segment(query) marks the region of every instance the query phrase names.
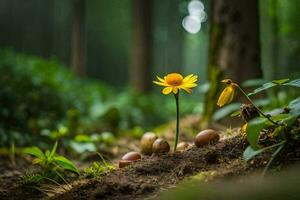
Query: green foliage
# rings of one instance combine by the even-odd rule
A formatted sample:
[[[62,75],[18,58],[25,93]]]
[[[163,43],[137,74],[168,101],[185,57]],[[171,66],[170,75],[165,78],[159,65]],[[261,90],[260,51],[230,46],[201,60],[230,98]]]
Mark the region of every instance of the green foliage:
[[[148,130],[175,117],[173,99],[164,97],[158,94],[153,94],[141,95],[127,88],[117,89],[90,80],[80,79],[75,76],[64,66],[54,59],[47,60],[37,57],[17,54],[9,50],[0,50],[0,82],[1,86],[0,95],[0,145],[8,147],[14,141],[17,147],[36,144],[40,147],[49,148],[48,142],[49,138],[53,141],[61,139],[63,147],[86,146],[88,142],[78,142],[76,135],[85,135],[92,138],[96,135],[103,138],[96,141],[89,142],[89,147],[94,146],[93,151],[97,150],[95,143],[108,143],[112,141],[114,137],[104,138],[110,131],[113,135],[142,127],[141,132]],[[199,107],[199,103],[197,99],[186,98],[182,94],[182,98],[185,104],[182,104],[181,110],[183,115],[188,113],[196,112]]]
[[[212,118],[214,121],[218,121],[219,120],[230,114],[237,113],[239,113],[239,109],[241,105],[241,103],[232,103],[230,104],[225,106],[220,109],[214,113]]]
[[[261,79],[251,79],[243,82],[242,85],[244,87],[259,87],[252,92],[248,94],[249,97],[256,94],[277,86],[281,86],[300,87],[300,79],[291,80],[290,82],[290,79],[284,79],[276,80],[269,82],[265,80]],[[257,99],[254,101],[256,106],[262,106],[265,108],[272,109],[284,105],[296,96],[298,96],[297,92],[293,93],[294,92],[283,90],[285,91],[280,91],[276,96],[268,95],[268,97],[266,98],[261,99]],[[241,103],[232,103],[230,104],[225,106],[217,110],[214,114],[212,118],[215,121],[219,120],[229,115],[233,116],[237,116]]]
[[[211,118],[215,121],[217,121],[229,115],[232,117],[238,116],[240,113],[240,106],[243,104],[236,102],[234,103],[233,103],[226,105],[219,109],[213,114],[213,118]],[[270,103],[270,101],[266,99],[260,99],[255,101],[254,100],[256,106],[263,106]]]
[[[292,101],[291,101],[286,109],[288,109],[288,113],[279,114],[275,116],[272,116],[272,119],[276,121],[280,124],[281,130],[283,125],[283,133],[287,128],[292,126],[300,115],[300,97],[297,98]],[[262,129],[273,126],[275,125],[271,123],[265,118],[260,118],[254,119],[249,122],[246,131],[247,134],[247,138],[250,144],[253,149],[258,149],[258,138]],[[274,129],[277,130],[279,129]]]
[[[258,104],[251,99],[250,96],[269,89],[273,88],[277,86],[283,86],[300,87],[300,79],[296,79],[291,81],[290,79],[280,79],[265,83],[263,85],[247,95],[244,91],[240,86],[236,84],[237,88],[252,105],[256,109],[260,116],[256,118],[249,120],[245,119],[247,122],[246,131],[247,139],[250,145],[248,146],[243,155],[245,160],[247,161],[251,159],[255,156],[267,150],[277,147],[275,151],[272,155],[263,173],[264,175],[272,162],[279,153],[284,147],[286,143],[291,145],[293,140],[298,140],[300,137],[295,135],[292,129],[300,115],[300,97],[299,97],[289,102],[287,106],[285,103],[284,107],[277,107],[272,111],[267,114],[263,111],[257,106]],[[259,144],[259,138],[261,133],[263,129],[268,129],[265,133],[268,137],[272,137],[278,143],[267,147],[261,147]],[[236,115],[236,112],[234,112],[236,105],[232,104],[222,109],[215,113],[216,118],[218,119],[222,118],[225,114],[234,113],[231,115]],[[248,81],[246,85],[250,86],[255,85],[260,81],[254,80],[256,81]]]
[[[24,185],[40,185],[44,180],[44,176],[39,173],[29,172],[25,173],[21,178],[21,183]]]
[[[300,79],[297,79],[290,81],[290,79],[281,79],[279,80],[274,80],[274,81],[263,84],[262,86],[256,89],[252,92],[247,95],[250,96],[254,95],[258,93],[274,87],[277,86],[281,86],[279,85],[286,86],[300,87]]]
[[[254,119],[249,122],[246,131],[247,139],[250,144],[244,152],[243,156],[246,161],[250,160],[255,156],[267,150],[277,147],[273,153],[268,163],[263,172],[263,176],[270,166],[272,162],[278,154],[284,147],[286,143],[291,143],[292,140],[298,139],[298,137],[291,137],[291,133],[292,127],[295,123],[297,119],[300,115],[300,97],[290,101],[287,107],[281,109],[281,112],[272,112],[276,115],[270,116],[263,116],[259,118]],[[258,142],[260,134],[263,129],[270,129],[270,127],[273,127],[273,137],[277,138],[277,141],[282,141],[278,143],[267,147],[261,148],[259,147]],[[289,79],[283,79],[281,80],[273,81],[269,83],[265,84],[261,87],[255,90],[253,94],[266,90],[275,86],[282,85],[300,87],[300,78],[289,82]],[[275,124],[270,121],[271,118],[275,122]]]
[[[278,146],[284,145],[285,141],[284,141],[282,142],[281,142],[277,144],[272,145],[264,148],[258,149],[260,150],[255,150],[250,146],[247,147],[243,154],[243,157],[245,161],[249,161],[250,160],[255,156],[267,150],[272,149]]]
[[[103,175],[106,173],[106,168],[97,162],[93,162],[92,165],[84,169],[84,173],[86,177],[95,177]]]
[[[243,87],[258,87],[266,83],[267,81],[263,79],[250,79],[245,81],[240,85]]]
[[[0,139],[1,145],[7,145],[11,141],[15,141],[18,146],[32,143],[33,138],[41,140],[40,133],[44,130],[56,130],[62,122],[71,124],[74,119],[66,115],[73,109],[85,116],[87,112],[86,108],[92,100],[91,97],[84,97],[80,92],[86,92],[90,89],[82,85],[65,67],[60,65],[56,60],[46,60],[36,57],[28,57],[23,55],[17,54],[7,50],[0,50],[0,82],[1,86],[0,95],[0,105],[1,109],[0,116]],[[94,93],[97,97],[97,89]]]
[[[90,177],[95,177],[103,175],[111,171],[115,170],[115,167],[111,164],[106,161],[100,153],[98,153],[99,157],[101,158],[102,164],[99,162],[93,162],[92,165],[84,169],[84,172],[85,176]]]
[[[80,134],[76,135],[74,139],[71,142],[70,140],[70,145],[71,149],[75,151],[77,153],[81,154],[85,152],[93,152],[97,151],[97,144],[102,143],[100,144],[108,145],[115,141],[115,136],[110,132],[103,132],[100,134],[94,133],[90,135],[86,134]]]
[[[46,149],[45,153],[40,149],[37,147],[29,147],[24,149],[24,153],[28,154],[34,157],[33,164],[38,164],[45,172],[50,171],[57,172],[55,171],[60,170],[62,171],[66,170],[79,174],[79,172],[75,165],[70,161],[66,158],[62,156],[56,154],[57,147],[58,143],[56,141],[51,151],[47,150]]]
[[[272,124],[269,123],[268,119],[264,118],[265,117],[262,117],[254,119],[249,122],[247,127],[246,130],[247,135],[247,139],[253,149],[258,149],[258,138],[260,134],[260,131],[264,128],[266,128],[272,125]]]

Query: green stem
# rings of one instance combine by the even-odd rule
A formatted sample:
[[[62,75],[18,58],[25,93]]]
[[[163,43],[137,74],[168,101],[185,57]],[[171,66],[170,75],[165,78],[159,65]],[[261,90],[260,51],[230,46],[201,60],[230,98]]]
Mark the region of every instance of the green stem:
[[[237,87],[247,99],[258,111],[261,115],[267,119],[272,123],[277,126],[280,125],[278,122],[273,121],[270,117],[271,116],[266,115],[263,111],[259,109],[249,97],[237,83],[236,85]]]
[[[174,153],[176,150],[178,141],[179,133],[179,90],[177,94],[174,94],[174,95],[176,102],[176,133],[174,147]]]
[[[262,173],[262,177],[264,177],[267,171],[270,167],[272,163],[278,154],[283,148],[285,146],[285,142],[287,141],[284,141],[280,143],[280,145],[272,155],[268,163],[264,169]]]

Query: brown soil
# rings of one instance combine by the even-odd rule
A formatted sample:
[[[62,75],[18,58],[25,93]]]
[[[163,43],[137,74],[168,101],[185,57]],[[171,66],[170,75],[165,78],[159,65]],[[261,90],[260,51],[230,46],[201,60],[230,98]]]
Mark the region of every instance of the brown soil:
[[[257,157],[254,161],[247,163],[242,160],[242,154],[246,146],[245,141],[241,136],[234,136],[234,137],[222,140],[215,144],[207,145],[201,148],[193,147],[186,151],[157,156],[144,157],[133,165],[114,171],[103,176],[90,179],[86,179],[82,178],[72,182],[71,184],[59,186],[49,185],[53,192],[50,194],[41,192],[31,187],[13,184],[18,179],[9,179],[12,181],[3,181],[0,186],[0,199],[55,199],[60,200],[83,199],[120,199],[124,200],[129,199],[153,199],[162,192],[176,186],[181,181],[186,178],[199,174],[208,174],[208,178],[218,179],[231,178],[248,174],[259,169],[266,164],[271,155],[269,151]],[[299,160],[300,156],[300,144],[296,144],[296,148],[285,150],[281,153],[288,156],[280,156],[283,160],[279,161],[285,165],[292,160]],[[12,184],[4,186],[5,183]]]
[[[217,177],[232,176],[241,175],[249,172],[250,168],[240,159],[244,148],[244,144],[240,136],[235,136],[237,137],[222,141],[215,145],[209,145],[202,148],[194,147],[187,151],[173,153],[166,155],[146,157],[132,166],[117,170],[102,177],[96,178],[89,181],[88,182],[75,187],[69,191],[52,198],[61,200],[68,199],[142,199],[154,197],[161,191],[173,186],[184,178],[195,174],[198,172],[202,172],[214,170]]]

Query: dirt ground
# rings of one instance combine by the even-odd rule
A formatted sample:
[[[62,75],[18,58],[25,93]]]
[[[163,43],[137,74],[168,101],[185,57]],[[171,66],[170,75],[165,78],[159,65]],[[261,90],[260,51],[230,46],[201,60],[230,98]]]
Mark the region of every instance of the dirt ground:
[[[100,178],[96,178],[82,185],[76,186],[70,191],[54,197],[51,199],[138,199],[142,199],[154,197],[161,191],[173,186],[185,177],[189,176],[201,171],[206,171],[217,170],[218,176],[237,175],[242,174],[247,172],[247,166],[240,159],[242,153],[243,145],[242,141],[240,137],[236,137],[227,141],[221,142],[216,145],[212,145],[201,148],[194,147],[188,151],[182,152],[178,152],[160,156],[145,157],[140,161],[129,167],[118,170]]]
[[[187,151],[171,153],[165,155],[145,157],[131,166],[119,169],[104,176],[86,180],[80,180],[70,185],[71,190],[58,190],[55,195],[47,198],[54,199],[132,199],[142,199],[154,197],[162,191],[172,187],[186,177],[200,172],[213,170],[217,172],[216,176],[221,177],[231,175],[238,175],[248,173],[248,167],[241,159],[242,152],[244,148],[244,143],[239,135],[238,136],[233,138],[219,142],[215,145],[209,145],[202,148],[193,147]],[[33,199],[46,198],[45,194],[31,188],[22,187],[15,185],[0,185],[7,188],[0,193],[1,199]],[[6,184],[12,184],[7,181]],[[13,182],[17,180],[9,180]]]
[[[60,200],[83,199],[114,199],[118,200],[135,199],[154,199],[162,192],[174,187],[183,180],[199,175],[199,173],[207,175],[207,179],[224,179],[244,176],[260,169],[267,164],[271,152],[267,152],[259,156],[253,161],[246,163],[242,158],[242,154],[247,145],[244,138],[240,135],[229,137],[221,140],[216,144],[211,144],[198,148],[194,146],[186,151],[178,152],[157,156],[145,156],[139,161],[130,166],[116,170],[100,177],[96,177],[91,179],[80,178],[67,184],[58,186],[52,185],[47,186],[48,192],[38,190],[34,188],[18,184],[18,179],[29,165],[27,161],[18,162],[17,166],[9,168],[6,166],[0,166],[0,170],[4,170],[4,174],[0,178],[0,199],[55,199]],[[281,164],[276,167],[286,166],[293,162],[298,161],[300,157],[300,144],[296,144],[294,148],[283,151],[279,160]]]

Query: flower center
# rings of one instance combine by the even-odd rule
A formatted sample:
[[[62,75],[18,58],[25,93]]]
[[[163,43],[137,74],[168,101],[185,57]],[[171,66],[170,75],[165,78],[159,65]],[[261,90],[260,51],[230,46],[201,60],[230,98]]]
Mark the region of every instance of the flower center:
[[[170,73],[172,74],[168,74],[165,78],[166,82],[170,85],[174,86],[178,86],[182,83],[183,79],[183,76],[177,73]]]

